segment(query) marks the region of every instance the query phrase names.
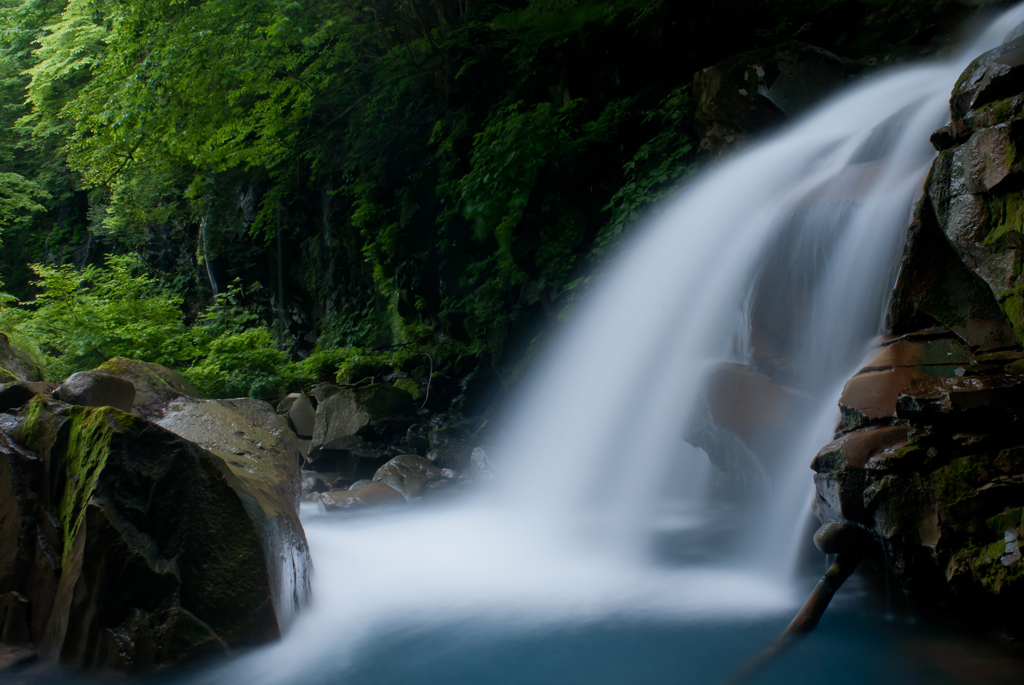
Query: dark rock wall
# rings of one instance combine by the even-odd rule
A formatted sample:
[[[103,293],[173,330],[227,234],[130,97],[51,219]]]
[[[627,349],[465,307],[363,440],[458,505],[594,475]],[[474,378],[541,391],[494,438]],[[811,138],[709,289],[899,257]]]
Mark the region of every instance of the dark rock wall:
[[[814,506],[819,519],[854,525],[871,534],[865,553],[883,564],[909,594],[927,604],[943,606],[1018,636],[1023,632],[1013,618],[1024,599],[1024,572],[1017,540],[1024,532],[1024,318],[1021,247],[1024,230],[1024,169],[1017,153],[1024,141],[1024,41],[1018,40],[978,58],[959,79],[951,99],[952,124],[931,136],[939,153],[916,207],[882,335],[871,360],[848,382],[840,402],[842,418],[834,441],[822,449],[812,463],[817,494]]]

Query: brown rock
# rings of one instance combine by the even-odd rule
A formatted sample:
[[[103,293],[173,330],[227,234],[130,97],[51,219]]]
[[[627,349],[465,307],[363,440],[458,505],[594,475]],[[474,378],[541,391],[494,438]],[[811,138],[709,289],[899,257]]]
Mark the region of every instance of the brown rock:
[[[133,413],[147,418],[160,410],[167,401],[180,396],[199,397],[198,391],[182,374],[161,365],[120,357],[105,361],[96,371],[128,380],[132,383],[136,391],[133,407]]]
[[[442,469],[430,461],[416,455],[399,455],[389,461],[375,473],[373,480],[387,485],[399,492],[408,499],[419,494],[427,484],[443,479],[452,479],[455,475],[450,469]]]
[[[57,388],[56,393],[63,402],[80,406],[97,407],[109,406],[131,413],[136,393],[134,385],[128,380],[97,371],[86,371],[72,374]]]
[[[351,510],[379,506],[387,506],[404,503],[406,498],[395,489],[381,482],[372,482],[350,490],[334,490],[320,494],[319,499],[321,510],[325,512],[332,511]]]
[[[22,406],[36,395],[50,395],[57,388],[55,384],[39,382],[18,381],[0,386],[0,412],[7,412]]]

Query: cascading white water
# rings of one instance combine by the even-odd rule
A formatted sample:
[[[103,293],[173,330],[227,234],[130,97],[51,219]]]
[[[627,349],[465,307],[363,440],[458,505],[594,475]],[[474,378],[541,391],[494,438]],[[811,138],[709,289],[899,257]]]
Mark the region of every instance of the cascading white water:
[[[878,329],[911,206],[934,154],[928,135],[948,120],[948,93],[970,58],[997,45],[1024,17],[1024,6],[1003,14],[960,58],[897,69],[866,79],[781,132],[694,180],[651,224],[640,230],[533,370],[502,429],[503,440],[491,457],[501,475],[489,492],[449,506],[337,519],[308,513],[305,519],[316,570],[313,605],[298,619],[282,642],[229,665],[231,683],[333,682],[359,647],[397,625],[433,630],[452,621],[478,621],[511,629],[557,622],[602,621],[621,616],[693,621],[788,610],[795,599],[786,569],[811,489],[809,462],[815,451],[831,438],[841,384],[860,363]],[[789,427],[789,441],[773,448],[774,466],[766,469],[771,493],[745,511],[747,535],[729,534],[741,553],[680,565],[657,563],[647,554],[652,533],[664,526],[708,529],[711,514],[705,493],[713,469],[703,452],[682,439],[699,415],[706,373],[719,361],[749,363],[751,316],[788,308],[786,353],[799,364],[786,375],[786,384],[820,400],[821,410]],[[792,299],[773,288],[780,279],[800,284],[800,296]],[[666,495],[675,502],[675,518],[665,519]],[[213,670],[198,679],[221,683],[225,675]]]

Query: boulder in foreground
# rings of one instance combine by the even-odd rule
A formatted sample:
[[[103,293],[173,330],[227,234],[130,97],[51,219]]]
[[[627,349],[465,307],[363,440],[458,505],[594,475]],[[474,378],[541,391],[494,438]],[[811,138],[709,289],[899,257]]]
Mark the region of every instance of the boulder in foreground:
[[[278,637],[292,605],[305,599],[310,565],[304,539],[288,538],[288,526],[274,520],[295,517],[295,502],[268,496],[271,464],[264,464],[264,472],[245,479],[217,455],[157,425],[113,408],[76,407],[38,395],[14,414],[0,416],[0,598],[26,600],[17,612],[8,611],[4,629],[38,646],[41,657],[80,667],[134,670],[154,668],[230,648],[264,643]],[[281,576],[281,554],[286,553],[294,571],[291,579]]]

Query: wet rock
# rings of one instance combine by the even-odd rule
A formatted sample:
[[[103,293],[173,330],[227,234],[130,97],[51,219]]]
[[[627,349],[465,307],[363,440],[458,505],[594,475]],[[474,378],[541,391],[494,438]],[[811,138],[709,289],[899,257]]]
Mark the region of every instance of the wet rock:
[[[261,476],[241,477],[222,458],[154,424],[110,407],[73,406],[36,396],[0,434],[0,512],[0,591],[20,593],[28,602],[25,612],[30,637],[44,659],[56,659],[82,668],[148,669],[231,648],[259,644],[278,637],[299,592],[308,592],[308,557],[304,562],[302,579],[292,579],[292,588],[280,577],[280,555],[301,556],[304,552],[266,512],[268,499],[257,483]],[[39,571],[47,567],[50,583]]]
[[[458,478],[458,485],[464,485],[470,483],[480,483],[489,481],[496,477],[496,472],[487,452],[484,448],[478,447],[472,450],[468,469],[460,474]],[[438,483],[432,483],[427,486],[429,488],[444,487]]]
[[[29,354],[13,346],[6,334],[0,332],[0,372],[6,372],[8,380],[0,380],[0,382],[26,381],[37,382],[44,380],[43,369],[32,358]]]
[[[441,467],[462,471],[469,468],[472,454],[477,439],[475,435],[479,425],[472,421],[443,426],[429,432],[427,436],[429,447],[426,455],[427,459]]]
[[[39,382],[18,381],[0,385],[0,412],[6,412],[20,407],[37,395],[51,395],[56,388],[55,384]]]
[[[298,443],[285,418],[277,413],[269,403],[255,399],[201,400],[183,396],[169,402],[160,416],[153,416],[154,423],[207,450],[222,460],[230,474],[232,487],[244,494],[247,509],[257,525],[265,529],[264,550],[272,585],[279,600],[276,609],[283,622],[288,622],[308,594],[309,558],[308,547],[298,515],[298,503],[301,496],[301,476]]]
[[[1013,328],[988,284],[966,265],[955,251],[938,223],[930,197],[926,195],[917,204],[901,261],[899,274],[890,301],[886,317],[886,331],[898,335],[932,327],[939,323],[953,332],[972,347],[983,351],[1010,347],[1017,344]]]
[[[784,444],[793,426],[800,418],[816,411],[820,402],[806,394],[778,383],[765,374],[757,372],[744,365],[727,363],[714,366],[705,383],[703,406],[689,425],[685,437],[688,442],[703,449],[722,472],[730,474],[728,484],[723,480],[723,489],[741,494],[768,484],[778,453],[777,447]]]
[[[132,412],[138,416],[147,417],[159,412],[168,401],[180,396],[199,397],[199,391],[181,374],[162,365],[120,357],[116,357],[103,363],[95,371],[124,379],[131,382],[135,389],[135,396]]]
[[[277,408],[278,413],[286,416],[292,428],[297,435],[303,438],[311,438],[314,431],[316,412],[310,399],[302,393],[291,393],[281,400]]]
[[[859,558],[861,543],[860,529],[851,525],[845,525],[832,521],[821,526],[814,535],[814,545],[824,554],[851,554]]]
[[[694,78],[695,118],[700,136],[700,148],[715,157],[753,135],[800,113],[846,83],[850,77],[860,71],[860,66],[814,46],[792,40],[775,47],[743,54],[698,72]]]
[[[131,413],[136,393],[134,385],[128,380],[97,371],[86,371],[72,374],[56,389],[55,394],[64,402],[81,406],[96,407],[110,406]]]
[[[437,466],[432,462],[417,455],[399,455],[388,462],[378,470],[374,476],[373,481],[384,483],[399,492],[407,499],[414,497],[428,484],[441,479],[451,479],[455,477],[455,473],[449,469],[444,469]]]
[[[354,487],[350,490],[334,490],[321,494],[319,499],[321,512],[353,510],[371,507],[390,506],[403,503],[406,501],[404,496],[396,490],[381,482],[370,482],[359,487]]]
[[[994,49],[975,59],[961,76],[954,88],[950,102],[952,116],[954,121],[961,120],[970,112],[1017,95],[1024,91],[1024,40],[1017,38],[1011,42]]]
[[[34,648],[17,645],[0,644],[0,671],[22,667],[33,663],[37,660],[38,654]]]
[[[312,464],[321,458],[322,450],[345,450],[357,455],[357,450],[350,438],[376,437],[405,432],[416,419],[411,396],[406,392],[389,384],[374,384],[362,388],[342,389],[320,401],[317,407],[315,426],[308,458]]]

